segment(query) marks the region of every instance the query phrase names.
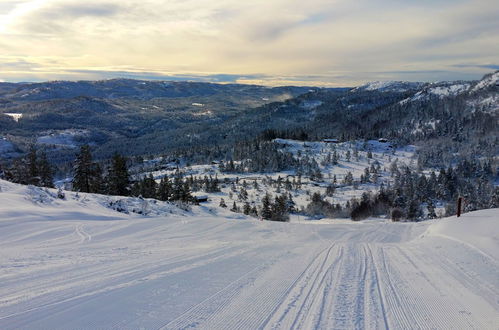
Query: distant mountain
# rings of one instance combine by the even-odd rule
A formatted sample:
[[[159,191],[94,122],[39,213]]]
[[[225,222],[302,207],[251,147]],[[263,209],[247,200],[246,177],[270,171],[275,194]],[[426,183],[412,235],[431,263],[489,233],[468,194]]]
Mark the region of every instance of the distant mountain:
[[[376,82],[371,82],[353,89],[353,91],[370,91],[391,92],[403,92],[420,89],[426,83],[418,82],[391,81],[374,81]]]
[[[201,127],[206,124],[212,128],[230,118],[268,103],[286,100],[319,88],[307,87],[279,87],[271,88],[262,86],[235,84],[219,84],[195,82],[144,81],[127,79],[114,79],[101,81],[58,81],[39,83],[0,83],[0,138],[18,148],[25,150],[31,143],[38,143],[47,150],[53,160],[62,161],[71,159],[74,155],[74,148],[83,143],[90,143],[98,150],[97,155],[105,158],[117,151],[127,154],[143,154],[165,152],[176,146],[186,146],[199,131],[205,131]],[[67,140],[65,136],[71,136],[73,142],[64,144],[50,144],[46,141]],[[84,130],[86,134],[73,134]]]
[[[251,85],[150,81],[119,79],[100,81],[25,83],[18,84],[0,83],[0,113],[17,113],[22,115],[18,122],[7,116],[0,115],[0,137],[17,150],[26,150],[31,143],[37,143],[46,150],[53,161],[61,162],[72,160],[77,146],[86,143],[92,144],[97,158],[107,158],[116,151],[129,156],[167,154],[172,153],[205,159],[229,156],[235,144],[252,139],[269,130],[278,131],[283,137],[294,138],[300,135],[311,139],[334,138],[346,140],[388,138],[400,144],[415,143],[427,145],[432,141],[444,149],[473,148],[488,155],[492,147],[479,147],[479,142],[490,145],[497,141],[499,100],[498,72],[494,72],[477,81],[439,82],[435,83],[405,82],[375,82],[354,88],[264,87]],[[463,141],[472,141],[465,146]]]
[[[133,98],[146,99],[166,97],[171,98],[175,97],[208,96],[219,94],[229,93],[250,95],[263,94],[272,94],[276,92],[287,93],[294,95],[305,92],[311,88],[295,87],[282,87],[270,88],[253,85],[231,84],[220,84],[197,82],[148,81],[128,79],[110,79],[112,80],[92,81],[56,81],[39,83],[5,84],[0,82],[0,97],[13,100],[35,101],[40,100],[65,99],[83,96],[95,98],[115,99],[118,98]],[[273,90],[273,93],[268,93],[268,89]]]

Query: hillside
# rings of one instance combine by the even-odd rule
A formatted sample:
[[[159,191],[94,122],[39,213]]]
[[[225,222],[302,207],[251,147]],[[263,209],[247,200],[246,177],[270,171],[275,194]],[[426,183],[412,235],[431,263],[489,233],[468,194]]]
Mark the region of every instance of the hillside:
[[[415,328],[494,329],[499,322],[499,258],[498,208],[468,213],[458,219],[454,217],[416,223],[392,223],[384,220],[284,223],[253,220],[243,215],[201,206],[185,211],[167,203],[157,206],[149,203],[150,216],[114,211],[109,202],[119,199],[131,209],[138,199],[65,192],[65,199],[57,199],[57,191],[23,186],[0,181],[0,282],[0,329],[79,328],[134,329],[138,328],[175,329],[191,327],[219,329],[250,328],[286,329],[293,328]]]
[[[121,79],[94,81],[66,82],[62,81],[26,84],[0,83],[0,133],[5,141],[12,144],[13,151],[1,157],[6,160],[26,150],[31,143],[37,143],[40,148],[45,148],[55,164],[71,161],[78,146],[87,143],[94,146],[97,158],[106,159],[116,152],[129,156],[148,156],[166,154],[175,154],[197,162],[230,157],[235,144],[253,139],[269,129],[287,133],[277,137],[294,138],[305,135],[310,140],[335,137],[343,140],[388,138],[402,145],[410,144],[431,145],[433,150],[423,150],[425,162],[440,166],[453,161],[452,153],[478,151],[483,158],[496,153],[492,145],[497,142],[499,98],[499,72],[484,76],[480,81],[466,81],[423,83],[401,82],[375,82],[354,88],[263,87],[250,85],[144,81]]]
[[[0,136],[12,142],[19,152],[25,151],[28,145],[35,143],[41,148],[46,149],[51,159],[57,163],[68,161],[74,156],[74,148],[85,143],[98,147],[99,158],[106,158],[116,152],[132,155],[157,154],[183,146],[192,145],[207,126],[219,125],[228,119],[265,104],[286,100],[307,92],[312,89],[305,87],[280,87],[272,88],[250,85],[201,83],[191,82],[147,81],[124,79],[114,79],[99,81],[58,81],[39,83],[0,83]],[[72,134],[72,139],[59,144],[60,138]],[[221,134],[213,134],[212,140],[221,140]],[[11,155],[2,155],[0,159]]]

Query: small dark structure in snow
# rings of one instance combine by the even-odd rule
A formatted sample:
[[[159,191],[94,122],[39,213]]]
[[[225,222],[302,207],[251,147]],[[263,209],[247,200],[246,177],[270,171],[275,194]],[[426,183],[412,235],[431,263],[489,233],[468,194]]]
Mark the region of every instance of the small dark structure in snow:
[[[337,139],[323,139],[322,141],[325,143],[339,143],[339,140]]]
[[[380,138],[379,137],[378,142],[383,143],[387,143],[388,141],[388,139],[384,138]]]
[[[194,196],[195,201],[198,203],[207,202],[208,200],[208,196],[206,195],[197,195],[199,196]]]

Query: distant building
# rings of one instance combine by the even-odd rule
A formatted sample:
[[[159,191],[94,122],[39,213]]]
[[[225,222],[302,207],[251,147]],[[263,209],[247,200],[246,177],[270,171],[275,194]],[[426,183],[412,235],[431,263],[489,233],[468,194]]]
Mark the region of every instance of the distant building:
[[[339,140],[337,139],[323,139],[322,142],[327,143],[339,143]]]
[[[198,196],[193,196],[196,202],[198,203],[207,202],[208,200],[208,196],[206,195],[196,195]]]

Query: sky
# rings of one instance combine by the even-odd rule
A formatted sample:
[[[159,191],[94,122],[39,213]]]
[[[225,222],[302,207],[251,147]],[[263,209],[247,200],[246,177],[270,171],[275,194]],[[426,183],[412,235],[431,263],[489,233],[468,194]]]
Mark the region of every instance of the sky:
[[[499,0],[298,0],[79,0],[0,0],[0,81],[95,80],[121,77],[125,78],[250,83],[269,85],[354,86],[370,81],[386,80],[430,81],[478,79],[485,74],[499,69]]]

